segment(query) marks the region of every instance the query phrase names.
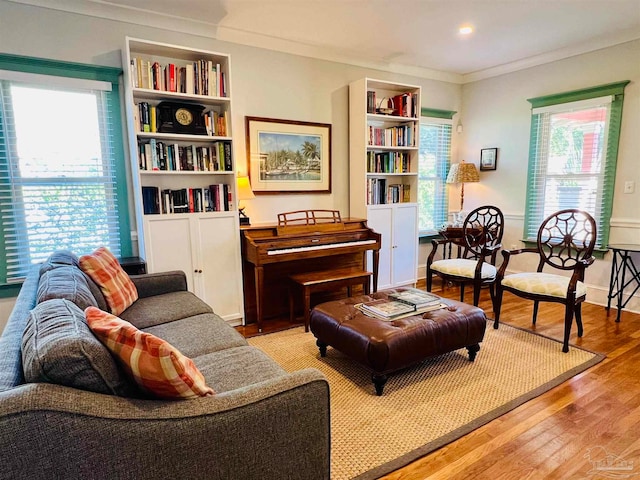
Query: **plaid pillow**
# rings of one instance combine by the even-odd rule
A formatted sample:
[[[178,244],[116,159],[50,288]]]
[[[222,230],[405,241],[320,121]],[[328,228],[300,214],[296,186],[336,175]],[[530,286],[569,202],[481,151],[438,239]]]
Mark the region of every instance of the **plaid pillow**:
[[[131,280],[127,273],[123,270],[118,261],[108,249],[104,247],[100,247],[96,251],[89,255],[82,256],[79,260],[80,267],[100,288],[111,311],[114,315],[118,315],[135,302],[138,298],[138,293],[134,283]]]
[[[192,398],[213,395],[215,391],[206,385],[204,377],[191,360],[167,342],[149,333],[141,331],[130,323],[90,305],[85,310],[85,317],[90,328],[98,338],[122,363],[125,369],[141,388],[160,398]]]

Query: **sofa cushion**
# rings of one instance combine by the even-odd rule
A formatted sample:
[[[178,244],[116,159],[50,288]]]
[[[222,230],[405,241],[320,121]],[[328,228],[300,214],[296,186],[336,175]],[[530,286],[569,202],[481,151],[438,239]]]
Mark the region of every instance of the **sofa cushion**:
[[[90,306],[97,306],[97,302],[90,290],[85,276],[76,266],[60,266],[60,267],[46,271],[41,275],[37,293],[37,304],[55,298],[67,299],[79,307],[81,311]]]
[[[42,264],[40,268],[40,276],[47,271],[57,268],[61,266],[79,266],[79,259],[73,252],[60,250],[52,253]]]
[[[142,329],[205,313],[213,313],[211,307],[192,293],[187,291],[177,291],[149,297],[140,298],[131,306],[119,315],[119,317],[131,323],[138,328]]]
[[[200,356],[193,360],[204,376],[207,382],[218,394],[255,384],[270,379],[287,375],[286,371],[261,350],[251,346],[243,346],[227,349]]]
[[[143,330],[167,341],[177,348],[185,355],[192,358],[205,354],[228,348],[248,345],[246,339],[238,332],[227,324],[224,320],[214,313],[205,313],[147,328]]]
[[[118,261],[108,249],[104,247],[100,247],[96,251],[89,255],[82,256],[79,261],[81,269],[97,283],[103,293],[110,310],[114,315],[118,315],[135,302],[138,298],[138,294],[135,286],[126,272],[123,270]]]
[[[52,299],[40,303],[30,312],[22,338],[22,359],[25,382],[46,382],[59,384],[100,393],[129,396],[137,390],[120,370],[110,353],[92,333],[85,321],[83,312],[73,303],[65,299]]]
[[[95,307],[89,307],[84,311],[88,325],[113,354],[121,361],[125,369],[142,389],[160,398],[192,398],[213,395],[214,391],[206,385],[204,378],[191,359],[185,356],[177,349],[167,342],[149,333],[139,330],[130,323]]]

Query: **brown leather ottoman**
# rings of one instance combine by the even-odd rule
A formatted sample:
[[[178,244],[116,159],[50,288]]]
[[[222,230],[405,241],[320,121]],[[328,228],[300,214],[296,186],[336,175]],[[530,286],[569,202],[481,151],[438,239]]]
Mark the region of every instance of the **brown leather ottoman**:
[[[381,395],[389,373],[414,365],[428,358],[466,347],[468,351],[470,362],[474,360],[484,336],[486,324],[486,317],[483,309],[448,299],[442,299],[442,303],[451,307],[390,321],[381,320],[367,316],[354,307],[355,304],[386,297],[386,294],[395,290],[386,290],[369,295],[363,295],[319,304],[313,309],[310,319],[310,328],[315,337],[322,357],[326,355],[327,346],[331,346],[366,367],[372,370],[372,378],[377,395]]]

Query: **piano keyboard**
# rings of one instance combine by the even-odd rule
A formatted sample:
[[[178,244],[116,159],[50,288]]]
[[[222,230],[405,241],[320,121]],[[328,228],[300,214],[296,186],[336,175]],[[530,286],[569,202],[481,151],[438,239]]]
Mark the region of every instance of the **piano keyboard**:
[[[275,255],[300,252],[326,249],[346,247],[370,244],[376,243],[376,240],[363,240],[359,241],[355,241],[340,243],[333,243],[299,247],[282,249],[276,249],[268,251],[266,255]]]

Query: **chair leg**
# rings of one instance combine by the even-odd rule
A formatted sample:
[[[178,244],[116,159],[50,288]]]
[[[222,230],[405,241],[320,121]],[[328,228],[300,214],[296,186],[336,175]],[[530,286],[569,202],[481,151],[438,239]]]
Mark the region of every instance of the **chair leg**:
[[[466,284],[462,283],[460,285],[460,302],[464,303],[464,295],[465,285]]]
[[[539,302],[538,301],[534,301],[533,311],[532,320],[532,324],[535,325],[536,325],[536,323],[538,311]]]
[[[431,272],[428,270],[426,274],[426,288],[428,292],[431,292],[432,286],[432,282],[433,280]]]
[[[565,320],[564,339],[562,351],[566,354],[569,350],[569,340],[572,323],[573,317],[573,305],[568,305],[568,303],[565,307]]]
[[[497,329],[499,326],[499,321],[503,296],[503,290],[501,285],[496,285],[495,298],[493,302],[494,314],[495,319],[494,322],[494,329]]]
[[[478,285],[474,284],[473,287],[473,304],[474,306],[478,306],[481,291],[481,287],[478,283]]]
[[[582,337],[583,335],[583,327],[581,315],[581,303],[578,303],[575,307],[575,318],[576,320],[578,337]]]

